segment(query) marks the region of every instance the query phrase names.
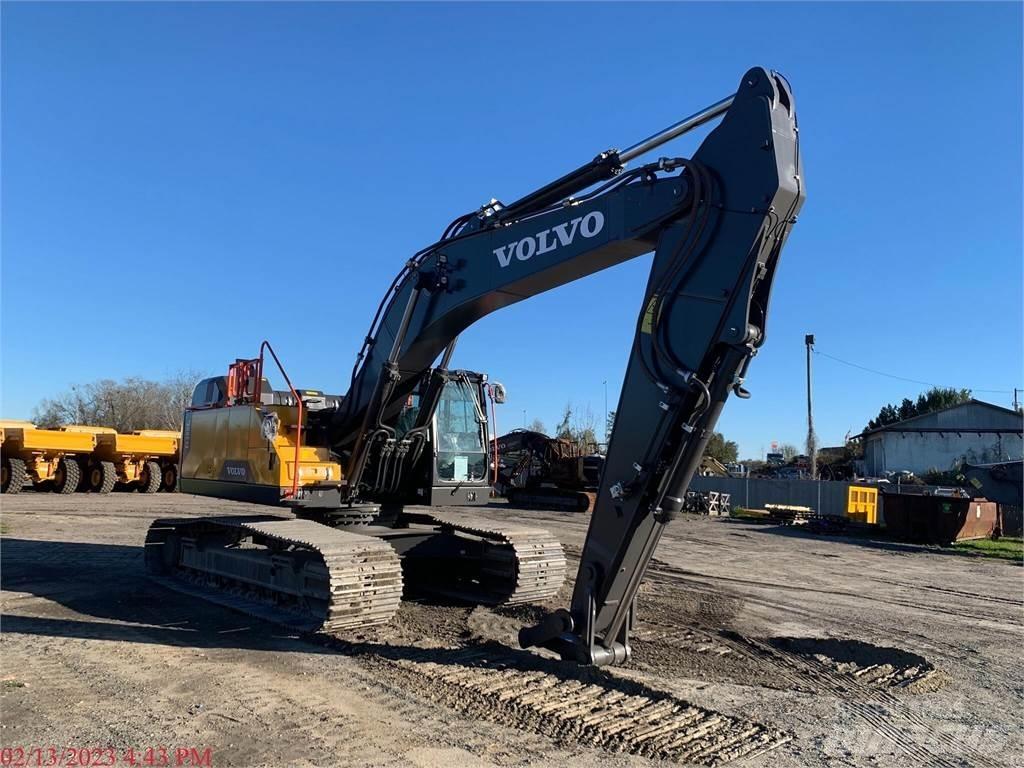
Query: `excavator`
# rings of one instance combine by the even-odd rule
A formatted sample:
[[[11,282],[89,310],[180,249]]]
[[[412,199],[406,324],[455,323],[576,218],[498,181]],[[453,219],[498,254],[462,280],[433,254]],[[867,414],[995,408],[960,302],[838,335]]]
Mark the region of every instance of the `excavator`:
[[[495,449],[500,458],[495,480],[495,490],[516,507],[557,510],[584,513],[589,511],[595,499],[604,457],[596,454],[596,446],[582,446],[570,439],[554,438],[533,430],[517,429],[496,439]]]
[[[729,394],[749,398],[744,382],[750,362],[765,342],[770,293],[781,251],[805,198],[795,105],[790,85],[779,73],[756,66],[744,74],[735,93],[622,150],[608,149],[585,164],[507,205],[494,200],[453,220],[439,239],[411,256],[386,290],[358,355],[347,394],[328,403],[288,387],[289,399],[262,390],[261,357],[232,366],[225,406],[190,412],[183,433],[183,451],[247,483],[262,465],[279,467],[271,500],[295,508],[296,514],[156,520],[147,536],[145,559],[151,575],[186,592],[304,630],[360,628],[388,621],[398,608],[403,588],[452,593],[484,603],[539,602],[555,595],[567,568],[561,548],[547,532],[531,527],[491,523],[438,510],[373,503],[425,451],[441,451],[427,442],[439,395],[422,395],[412,424],[399,425],[412,392],[425,393],[424,379],[441,377],[458,336],[484,315],[646,253],[654,253],[606,457],[569,607],[555,610],[519,633],[520,646],[546,648],[565,659],[598,666],[627,662],[638,590],[662,534],[684,507],[686,491]],[[679,136],[717,120],[691,158],[664,156],[628,169],[628,164]],[[451,465],[459,477],[466,473],[466,458]]]

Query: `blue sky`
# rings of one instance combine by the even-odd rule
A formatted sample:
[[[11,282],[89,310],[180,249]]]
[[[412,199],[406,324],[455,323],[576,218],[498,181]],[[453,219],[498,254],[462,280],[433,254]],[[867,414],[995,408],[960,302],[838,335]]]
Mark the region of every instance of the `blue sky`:
[[[803,334],[815,332],[820,351],[884,372],[940,384],[1006,390],[977,396],[1006,405],[1022,376],[1021,3],[773,4],[109,4],[5,3],[2,8],[2,416],[27,417],[36,401],[78,382],[134,375],[158,378],[185,367],[215,374],[269,337],[298,384],[344,390],[355,353],[382,292],[410,253],[434,239],[451,219],[493,197],[511,201],[613,146],[623,147],[732,92],[744,70],[756,63],[783,71],[793,84],[800,120],[808,199],[777,273],[766,346],[750,368],[748,401],[731,400],[718,426],[751,457],[777,441],[801,444],[805,430]],[[509,387],[499,429],[538,417],[552,427],[567,400],[603,419],[605,381],[614,408],[650,260],[643,257],[490,316],[463,334],[454,364],[488,372]],[[822,443],[835,444],[862,427],[885,402],[915,395],[925,387],[864,372],[819,356],[815,358],[816,421]],[[691,153],[700,136],[680,139],[674,153]]]

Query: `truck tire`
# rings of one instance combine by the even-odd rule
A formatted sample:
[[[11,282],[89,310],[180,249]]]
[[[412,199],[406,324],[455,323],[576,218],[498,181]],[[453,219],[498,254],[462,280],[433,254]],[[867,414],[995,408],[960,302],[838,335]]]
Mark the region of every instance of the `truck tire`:
[[[3,457],[1,474],[2,476],[2,482],[0,482],[0,492],[7,494],[13,494],[18,493],[24,488],[27,483],[27,471],[26,466],[23,460],[11,457]]]
[[[109,461],[102,461],[94,463],[89,469],[87,481],[89,490],[96,493],[107,494],[112,491],[117,481],[117,472],[114,463]]]
[[[174,492],[176,488],[178,473],[177,465],[173,463],[169,463],[162,468],[162,477],[160,490],[168,492]]]
[[[79,485],[81,478],[81,468],[78,462],[74,459],[70,457],[64,457],[59,460],[57,469],[54,478],[54,491],[60,494],[70,494],[75,492]]]
[[[161,470],[158,462],[154,461],[146,461],[139,482],[139,488],[140,492],[149,494],[157,492],[160,486],[162,478]]]
[[[89,485],[90,475],[90,463],[88,459],[83,458],[78,460],[80,473],[80,480],[76,492],[88,492],[90,489]]]

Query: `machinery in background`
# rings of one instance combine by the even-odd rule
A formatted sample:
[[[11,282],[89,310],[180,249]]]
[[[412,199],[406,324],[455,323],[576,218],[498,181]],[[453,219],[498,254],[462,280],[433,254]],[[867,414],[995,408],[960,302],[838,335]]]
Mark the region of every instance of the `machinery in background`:
[[[111,428],[79,425],[62,427],[63,432],[92,434],[96,443],[92,454],[79,456],[81,489],[103,494],[110,492],[118,485],[145,493],[154,493],[161,489],[173,490],[176,483],[179,434],[171,431],[157,430],[145,430],[123,435]]]
[[[148,429],[134,431],[133,435],[150,438],[158,438],[168,441],[173,441],[174,453],[170,454],[163,452],[152,454],[159,464],[161,473],[161,482],[158,490],[172,492],[177,490],[177,482],[179,471],[181,431]]]
[[[987,499],[1002,505],[1018,508],[1024,506],[1024,461],[1017,460],[987,464],[973,464],[965,463],[961,468],[961,472],[976,491]]]
[[[157,520],[146,537],[146,563],[152,576],[185,592],[303,629],[359,628],[387,621],[398,608],[404,585],[485,603],[545,600],[556,593],[566,570],[561,547],[546,531],[437,512],[396,507],[388,516],[372,499],[394,493],[425,450],[442,451],[427,441],[442,387],[429,388],[409,429],[398,422],[410,394],[421,390],[432,369],[446,371],[458,334],[489,313],[646,253],[655,252],[616,412],[620,429],[613,430],[569,608],[557,610],[519,635],[521,646],[543,646],[580,663],[603,665],[627,661],[637,592],[663,531],[682,511],[687,490],[728,396],[750,397],[744,385],[749,363],[765,342],[770,293],[781,251],[805,197],[794,101],[788,82],[776,73],[757,67],[745,73],[735,93],[624,150],[612,149],[507,206],[494,200],[454,220],[436,241],[409,258],[384,295],[357,359],[347,394],[336,402],[288,387],[288,404],[262,386],[262,358],[237,362],[228,378],[224,405],[187,414],[182,454],[205,457],[194,471],[214,494],[233,486],[223,480],[275,477],[262,485],[269,501],[297,507],[310,520],[271,516]],[[691,158],[667,156],[626,171],[626,164],[678,136],[721,117]],[[470,473],[471,459],[460,446],[448,451],[453,477]],[[310,419],[310,414],[325,408],[331,415]],[[309,446],[302,435],[321,432]]]
[[[18,493],[26,487],[49,489],[62,494],[70,494],[78,489],[81,479],[81,461],[87,460],[96,447],[95,436],[90,433],[43,429],[37,429],[33,423],[21,421],[0,421],[0,457],[2,461],[2,492],[10,494]]]
[[[497,439],[498,470],[494,490],[515,506],[540,509],[555,509],[584,513],[591,509],[599,486],[604,457],[598,454],[596,445],[586,450],[574,441],[562,438],[552,438],[542,433],[523,429],[517,429]]]

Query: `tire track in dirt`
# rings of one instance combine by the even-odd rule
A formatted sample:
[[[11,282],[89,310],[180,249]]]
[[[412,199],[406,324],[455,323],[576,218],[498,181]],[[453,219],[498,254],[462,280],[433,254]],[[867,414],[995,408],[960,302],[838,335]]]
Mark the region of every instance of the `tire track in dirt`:
[[[93,645],[59,637],[48,644],[49,653],[17,648],[21,672],[33,685],[58,687],[63,698],[88,703],[83,713],[71,707],[69,720],[75,732],[106,739],[114,747],[151,746],[139,743],[139,735],[159,731],[158,743],[169,745],[195,745],[198,733],[212,738],[217,765],[279,765],[284,757],[289,764],[321,765],[328,761],[356,765],[371,759],[374,765],[403,765],[401,759],[376,750],[368,738],[354,736],[360,729],[323,691],[324,686],[296,684],[296,679],[271,670],[239,663],[219,649],[202,651],[185,645],[151,645],[150,627],[122,625],[124,643],[117,646],[118,665],[109,664],[109,644]],[[160,707],[133,708],[132,702],[148,702],[156,694],[160,700]],[[253,733],[274,733],[270,742],[253,740]],[[209,686],[211,676],[224,676],[224,685]]]
[[[152,733],[153,718],[146,706],[132,706],[145,702],[152,694],[151,688],[112,674],[107,663],[90,660],[79,642],[64,638],[51,638],[41,647],[30,637],[6,636],[2,645],[6,658],[17,657],[17,668],[8,673],[29,686],[5,694],[18,702],[14,721],[5,716],[4,746],[30,746],[24,743],[15,744],[15,731],[68,732],[76,734],[74,743],[54,746],[124,746],[137,747],[150,745],[137,743],[136,734]],[[50,715],[51,708],[38,709],[39,699],[48,700],[56,695],[64,702],[58,723]],[[176,728],[172,727],[163,734],[162,743],[174,742],[180,734]]]
[[[978,592],[971,592],[932,585],[917,584],[890,579],[877,578],[876,581],[907,589],[932,591],[959,599],[969,599],[973,601],[988,602],[1006,605],[1019,609],[1021,604],[1020,600],[992,595],[988,595]]]
[[[598,748],[610,752],[625,752],[649,758],[712,766],[766,752],[791,740],[792,734],[707,710],[641,684],[596,671],[524,654],[515,654],[499,646],[486,645],[459,649],[404,650],[401,654],[385,647],[357,652],[367,664],[421,696],[474,717],[544,735],[560,743]]]
[[[687,576],[672,572],[674,567],[655,565],[648,572],[647,577],[650,581],[685,586],[687,591],[712,596],[728,596],[745,603],[800,617],[814,623],[821,618],[817,611],[790,603],[716,587],[708,582],[717,581],[716,577],[694,574]],[[941,640],[902,628],[897,624],[890,624],[886,630],[889,635],[915,646],[925,648],[936,653],[950,656],[978,671],[987,672],[994,667],[1007,677],[1015,676],[1018,672],[1018,665],[1005,663],[997,659],[983,658],[973,658],[965,653],[962,645]],[[843,623],[871,635],[877,630],[877,626],[851,616],[846,616]],[[746,582],[753,586],[767,588],[769,587],[753,580]]]
[[[825,597],[840,597],[886,604],[898,607],[917,609],[921,606],[917,602],[890,597],[882,597],[877,594],[867,594],[844,590],[825,589],[803,586],[791,583],[782,583],[736,577],[716,576],[713,581],[726,582],[766,589],[820,594]],[[691,579],[695,577],[702,578],[703,574],[671,565],[655,558],[648,573],[669,578]],[[957,619],[964,619],[976,622],[992,622],[991,614],[976,613],[933,606],[930,610],[934,613],[944,614]]]
[[[777,650],[780,640],[809,646],[820,645],[854,646],[853,651],[871,650],[877,658],[860,661],[845,658],[833,660],[834,667],[822,665],[832,673],[845,679],[855,679],[871,689],[890,688],[910,693],[934,690],[943,685],[938,680],[940,673],[922,657],[892,649],[880,648],[856,641],[820,640],[813,638],[768,638],[768,642]],[[702,629],[696,626],[684,629],[657,620],[647,619],[634,631],[634,639],[640,643],[656,642],[680,651],[713,657],[739,656],[753,658],[737,651],[723,640],[723,634],[728,635],[730,631],[708,626]],[[818,654],[828,657],[829,651],[824,648],[810,652],[795,652],[802,657]],[[803,684],[802,690],[813,693],[813,687]],[[899,656],[905,656],[908,660],[900,661]],[[887,651],[891,652],[891,658],[887,658]]]
[[[798,685],[806,685],[809,680],[820,692],[831,694],[841,700],[844,707],[867,723],[878,733],[899,748],[919,764],[947,768],[958,768],[963,765],[962,761],[947,758],[912,740],[896,721],[901,720],[918,728],[945,749],[964,756],[977,765],[996,765],[989,756],[984,755],[956,739],[934,728],[930,722],[918,715],[887,689],[870,686],[852,677],[838,673],[816,659],[779,649],[759,640],[728,631],[720,635],[721,639],[742,654],[758,659],[770,665]]]
[[[750,661],[764,665],[790,682],[795,689],[829,694],[838,698],[849,711],[864,721],[876,732],[920,764],[954,768],[962,764],[915,742],[899,725],[900,721],[917,728],[946,751],[962,755],[976,765],[993,765],[991,758],[937,729],[927,720],[914,712],[885,685],[886,679],[863,679],[837,671],[811,656],[790,652],[731,630],[708,626],[697,630],[722,643]],[[657,562],[647,575],[656,581],[685,583],[687,590],[712,595],[727,596],[731,594],[691,577],[698,575]],[[815,616],[814,612],[743,595],[741,600],[796,613],[811,619]],[[756,581],[734,579],[740,582],[762,586]],[[962,655],[962,649],[950,645],[950,650]],[[896,679],[894,670],[893,681],[897,687],[901,681]],[[656,625],[660,622],[648,620],[644,623]],[[916,679],[923,680],[925,675],[918,675]]]

